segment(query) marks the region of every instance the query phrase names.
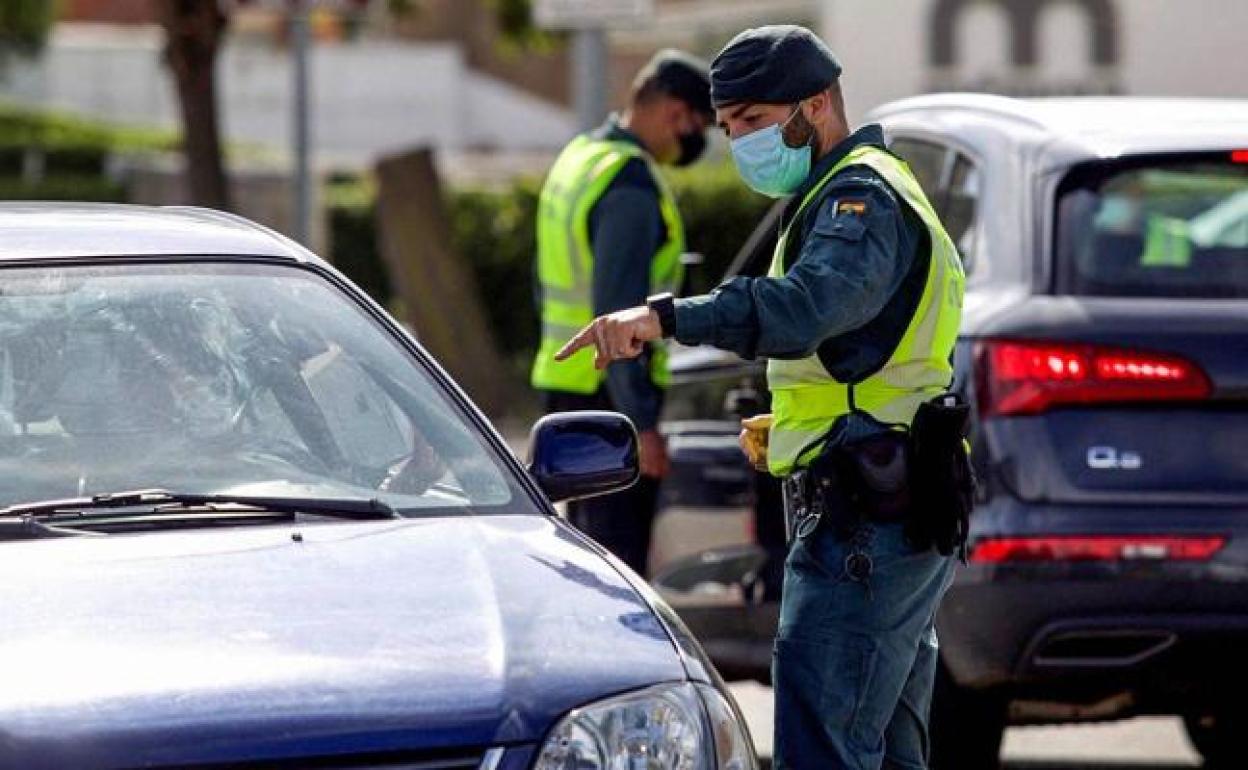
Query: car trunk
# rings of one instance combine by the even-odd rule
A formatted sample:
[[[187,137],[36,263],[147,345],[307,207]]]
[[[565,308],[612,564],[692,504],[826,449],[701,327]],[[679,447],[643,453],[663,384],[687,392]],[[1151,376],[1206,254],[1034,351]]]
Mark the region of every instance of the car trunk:
[[[1002,482],[1022,500],[1067,503],[1248,504],[1248,325],[1248,301],[1151,298],[1036,297],[997,321],[977,344],[978,396],[984,416],[982,438]],[[1069,389],[1048,400],[1007,402],[1012,392],[1002,389],[1004,349],[1022,350],[1057,368],[1082,366],[1089,371],[1085,383],[1058,382]],[[1092,369],[1097,366],[1158,373],[1164,367],[1191,366],[1180,376],[1195,386],[1172,388],[1165,382],[1133,384],[1123,392],[1120,383],[1097,381]]]

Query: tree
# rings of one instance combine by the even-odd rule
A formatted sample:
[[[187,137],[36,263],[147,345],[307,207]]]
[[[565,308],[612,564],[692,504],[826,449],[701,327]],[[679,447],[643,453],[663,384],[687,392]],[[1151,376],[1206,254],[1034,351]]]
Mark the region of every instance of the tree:
[[[0,0],[0,70],[14,55],[33,56],[41,50],[45,42],[54,17],[55,4],[46,0]]]
[[[219,0],[155,0],[160,22],[166,33],[165,60],[174,78],[183,126],[183,141],[191,199],[195,204],[220,209],[229,209],[229,195],[223,159],[216,88],[216,65],[221,43],[227,28],[227,17]]]
[[[533,0],[489,0],[503,41],[507,45],[523,50],[549,51],[556,46],[563,37],[559,34],[539,29],[533,22]]]

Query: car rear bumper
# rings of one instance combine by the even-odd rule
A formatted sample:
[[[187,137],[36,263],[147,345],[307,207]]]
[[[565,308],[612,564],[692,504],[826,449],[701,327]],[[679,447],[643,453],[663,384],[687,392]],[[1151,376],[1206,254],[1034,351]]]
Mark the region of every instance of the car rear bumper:
[[[1147,565],[1030,565],[1026,567],[965,567],[945,598],[938,617],[942,657],[955,681],[962,686],[1003,689],[1013,698],[1090,703],[1126,690],[1137,707],[1165,711],[1171,703],[1221,699],[1242,692],[1248,680],[1248,580],[1212,565],[1151,564]]]

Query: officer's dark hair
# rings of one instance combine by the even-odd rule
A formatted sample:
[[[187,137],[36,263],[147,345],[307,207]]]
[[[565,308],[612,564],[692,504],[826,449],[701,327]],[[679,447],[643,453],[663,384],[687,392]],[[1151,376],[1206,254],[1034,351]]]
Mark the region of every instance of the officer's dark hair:
[[[663,97],[674,98],[683,102],[693,109],[711,117],[714,112],[710,99],[709,87],[709,76],[706,71],[706,65],[694,57],[669,49],[660,52],[637,73],[631,85],[629,96],[629,105],[636,106],[652,103]]]
[[[847,130],[849,128],[843,92],[839,80],[832,82],[828,89],[834,114]]]
[[[810,95],[812,97],[822,93],[827,94],[833,113],[846,129],[848,126],[848,122],[845,110],[845,106],[843,92],[839,80],[831,83],[823,90]]]
[[[638,105],[650,103],[664,96],[674,96],[662,81],[656,72],[647,73],[643,71],[633,82],[630,88],[629,100],[631,104]]]

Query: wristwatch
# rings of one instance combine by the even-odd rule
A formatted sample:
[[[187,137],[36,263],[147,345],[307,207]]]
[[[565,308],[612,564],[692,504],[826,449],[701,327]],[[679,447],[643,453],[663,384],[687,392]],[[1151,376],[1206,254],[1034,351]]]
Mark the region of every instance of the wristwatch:
[[[659,320],[662,336],[666,338],[675,335],[675,312],[673,295],[669,292],[649,296],[646,301],[647,307],[654,311]]]

